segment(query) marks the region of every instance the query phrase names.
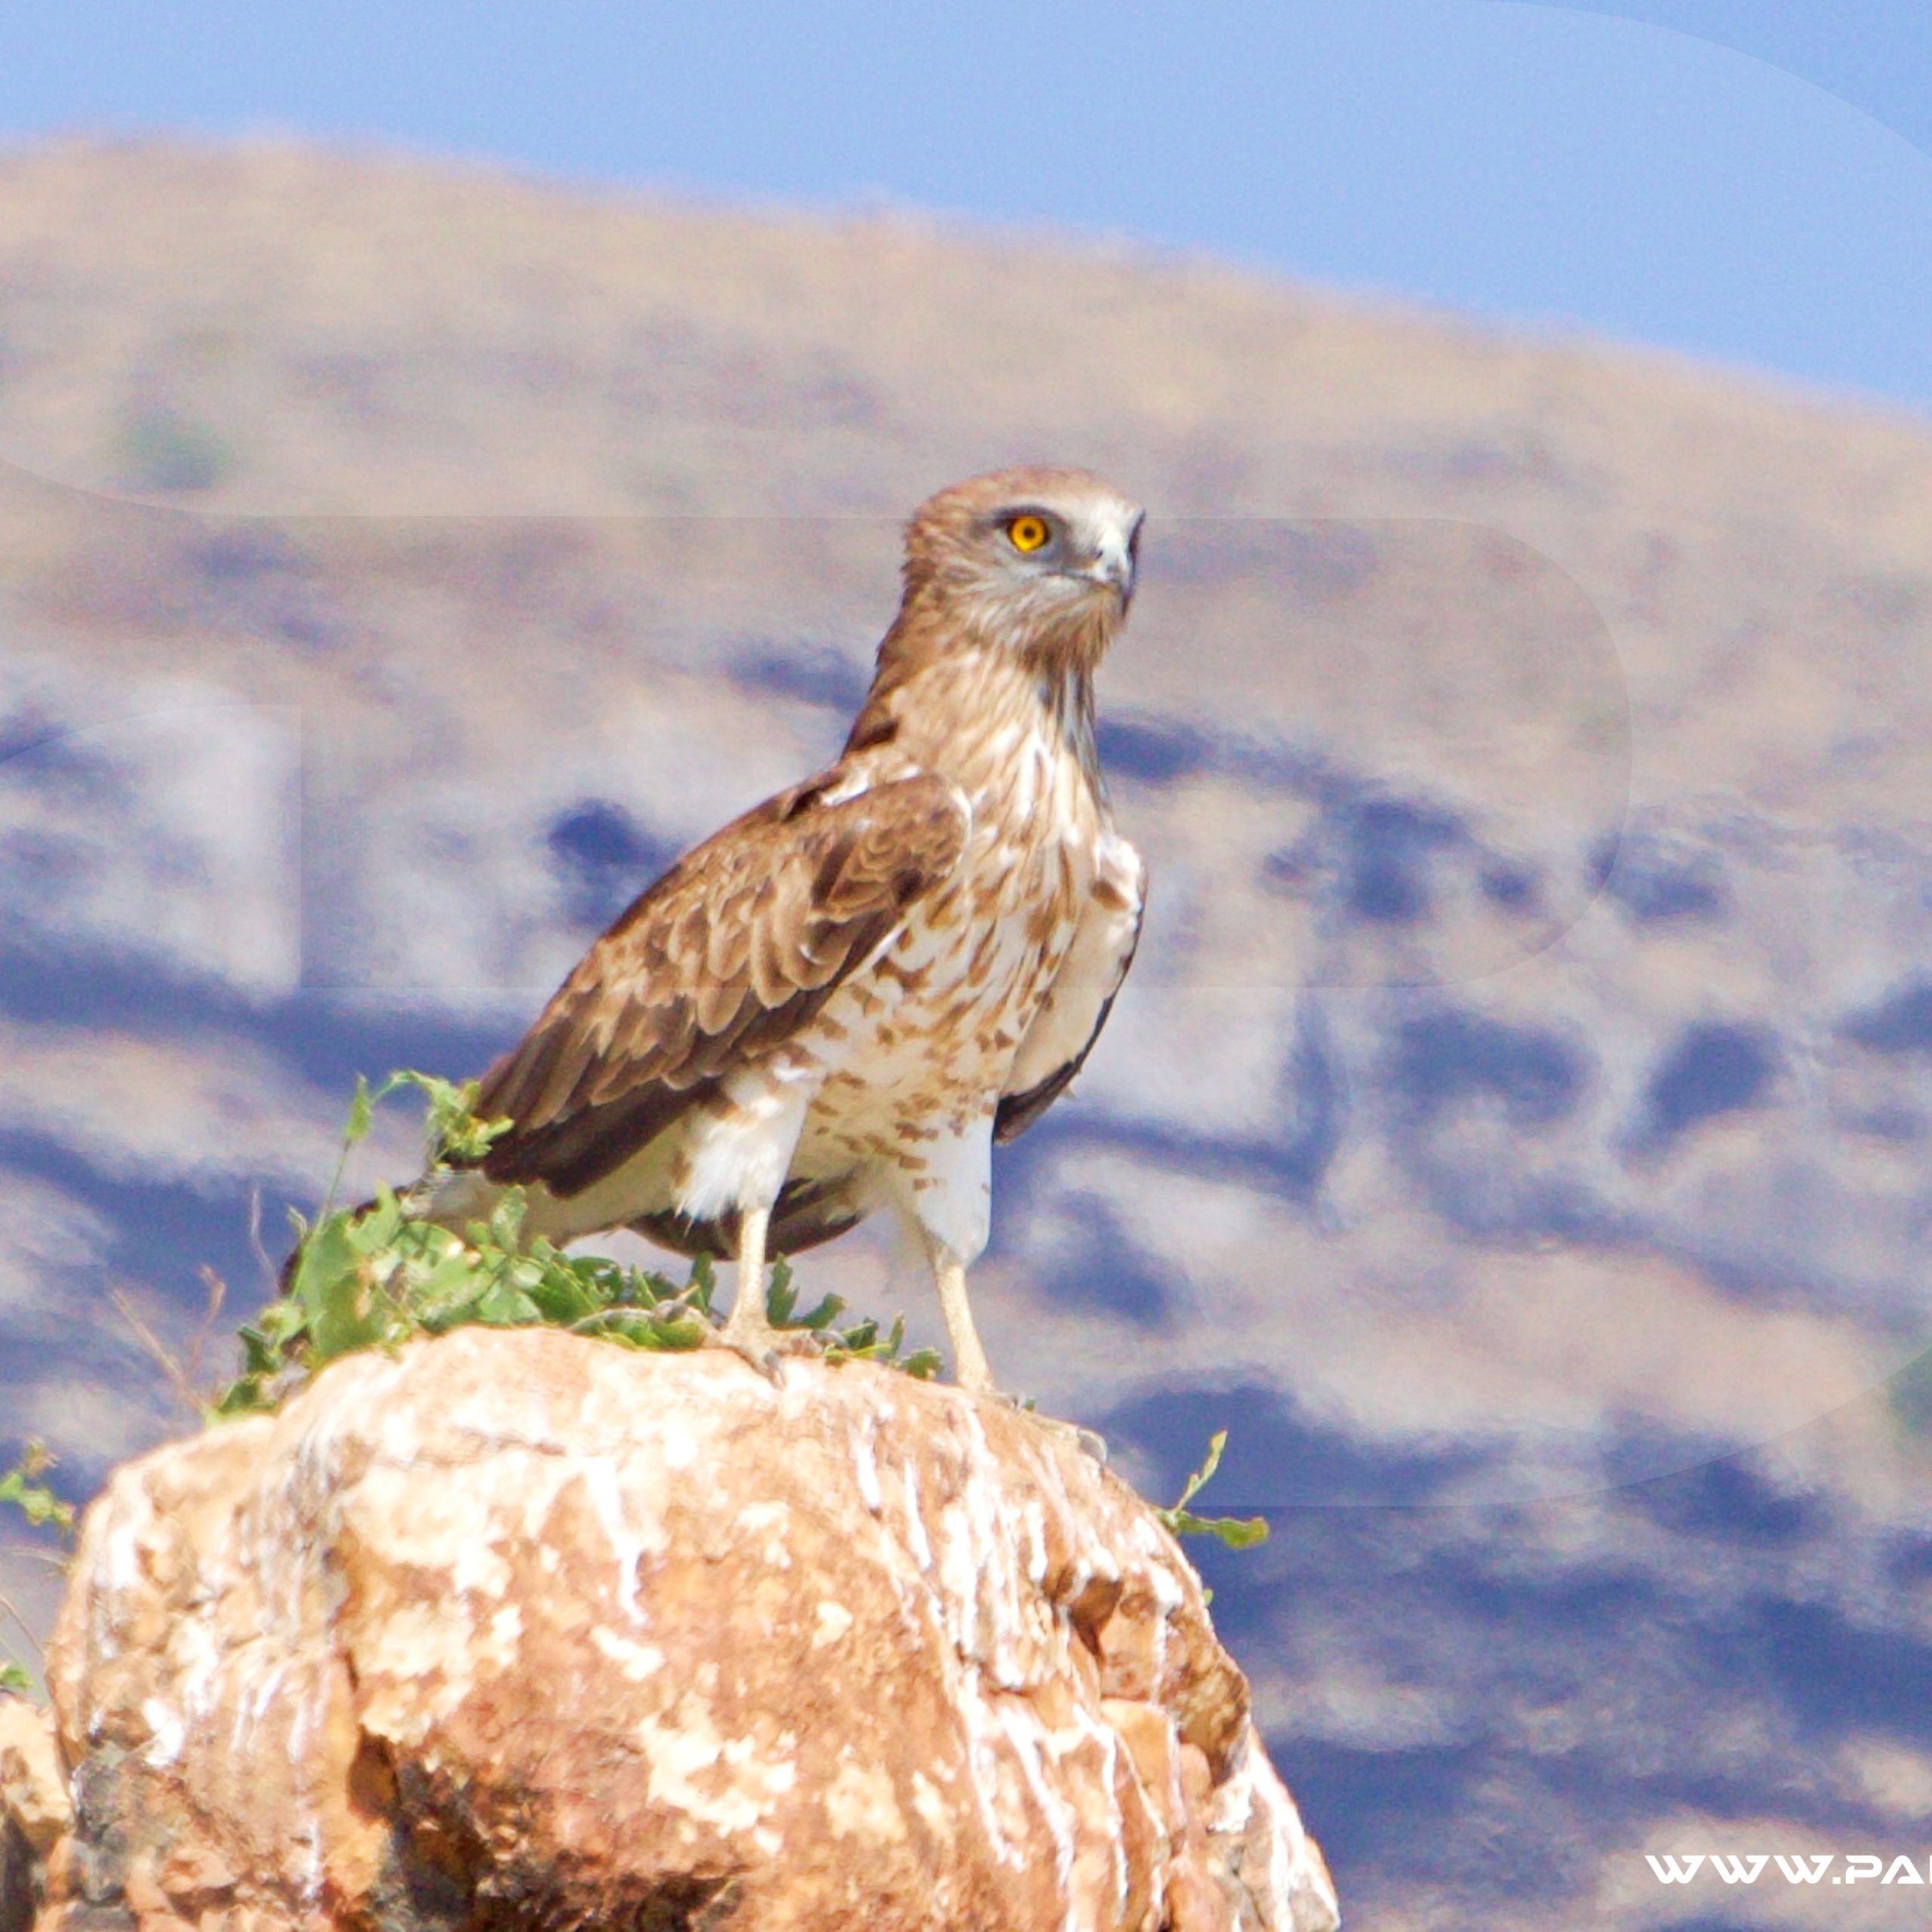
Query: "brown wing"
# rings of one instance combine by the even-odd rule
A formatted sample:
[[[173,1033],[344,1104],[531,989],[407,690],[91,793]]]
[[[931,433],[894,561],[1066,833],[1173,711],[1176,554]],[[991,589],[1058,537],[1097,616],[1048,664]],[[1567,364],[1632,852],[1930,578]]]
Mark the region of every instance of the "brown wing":
[[[1082,1068],[1101,1034],[1137,949],[1145,905],[1146,872],[1139,855],[1125,841],[1113,835],[1103,849],[1101,872],[1064,961],[1018,1051],[995,1112],[994,1138],[1005,1143],[1025,1132],[1060,1097]]]
[[[1020,1094],[1001,1095],[996,1104],[994,1138],[1002,1145],[1018,1137],[1038,1121],[1065,1092],[1082,1069],[1107,1021],[1114,1004],[1114,995],[1109,995],[1099,1007],[1091,1032],[1075,1054],[1039,1082]]]
[[[552,998],[524,1041],[484,1077],[477,1104],[481,1117],[512,1118],[515,1127],[493,1146],[483,1165],[490,1179],[507,1183],[543,1182],[558,1195],[575,1195],[610,1173],[713,1090],[731,1068],[776,1048],[808,1021],[841,983],[891,939],[912,903],[954,870],[964,848],[967,808],[953,787],[931,775],[899,780],[841,798],[851,774],[841,766],[755,809],[700,845],[636,900],[591,949]]]

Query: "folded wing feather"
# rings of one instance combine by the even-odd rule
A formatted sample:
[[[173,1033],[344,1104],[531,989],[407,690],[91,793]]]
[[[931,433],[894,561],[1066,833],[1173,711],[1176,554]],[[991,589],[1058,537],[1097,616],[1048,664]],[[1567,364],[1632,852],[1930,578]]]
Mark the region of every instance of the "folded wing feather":
[[[488,1179],[501,1183],[544,1183],[558,1195],[574,1195],[609,1174],[712,1091],[731,1068],[777,1049],[809,1022],[836,988],[891,941],[911,905],[954,872],[964,848],[969,814],[955,787],[925,774],[855,789],[843,764],[755,808],[694,850],[635,902],[595,945],[552,998],[523,1041],[484,1077],[477,1105],[480,1116],[514,1121],[482,1163]]]

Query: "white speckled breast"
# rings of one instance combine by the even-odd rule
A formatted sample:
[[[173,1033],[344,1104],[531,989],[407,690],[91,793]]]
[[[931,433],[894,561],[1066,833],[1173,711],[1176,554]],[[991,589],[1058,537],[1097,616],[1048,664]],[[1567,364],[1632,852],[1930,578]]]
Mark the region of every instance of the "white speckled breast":
[[[792,1172],[816,1178],[885,1168],[916,1177],[925,1158],[921,1145],[975,1134],[989,1121],[1018,1047],[1067,953],[1094,876],[1102,810],[1078,761],[1041,732],[1029,734],[1016,758],[1004,744],[988,747],[1001,780],[967,794],[974,826],[954,883],[915,906],[905,928],[870,968],[845,984],[789,1051],[810,1054],[822,1081],[808,1110]]]

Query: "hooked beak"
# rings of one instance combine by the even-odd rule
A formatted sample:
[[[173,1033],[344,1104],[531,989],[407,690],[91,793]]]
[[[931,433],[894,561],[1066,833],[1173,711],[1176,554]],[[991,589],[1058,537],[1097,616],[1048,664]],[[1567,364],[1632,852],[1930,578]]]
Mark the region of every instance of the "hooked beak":
[[[1131,535],[1110,531],[1101,538],[1094,562],[1084,574],[1092,580],[1115,589],[1124,607],[1131,598],[1134,586],[1135,563]]]

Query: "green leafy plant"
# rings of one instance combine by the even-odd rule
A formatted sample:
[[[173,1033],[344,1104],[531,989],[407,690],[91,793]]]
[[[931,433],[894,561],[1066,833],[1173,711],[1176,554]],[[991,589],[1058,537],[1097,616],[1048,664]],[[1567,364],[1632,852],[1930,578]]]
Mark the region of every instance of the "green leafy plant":
[[[344,1210],[333,1205],[349,1151],[371,1131],[375,1108],[395,1092],[413,1088],[424,1097],[427,1162],[432,1174],[480,1159],[509,1123],[477,1118],[475,1082],[459,1085],[414,1072],[401,1072],[374,1088],[359,1078],[344,1132],[342,1155],[322,1208],[312,1225],[293,1215],[298,1246],[281,1295],[240,1331],[241,1373],[214,1397],[210,1414],[220,1417],[269,1410],[331,1361],[364,1349],[392,1349],[413,1338],[465,1326],[555,1326],[634,1349],[685,1350],[701,1346],[714,1327],[715,1275],[709,1260],[700,1257],[683,1283],[601,1257],[566,1254],[542,1237],[525,1238],[523,1192],[506,1189],[488,1218],[457,1233],[411,1216],[404,1199],[380,1187],[373,1202]],[[832,1295],[801,1313],[791,1269],[780,1259],[770,1275],[767,1305],[774,1325],[817,1335],[826,1361],[876,1360],[923,1379],[936,1373],[940,1359],[933,1349],[903,1353],[903,1320],[884,1333],[869,1318],[841,1327],[842,1301]]]
[[[1175,1504],[1157,1512],[1161,1522],[1176,1536],[1211,1535],[1235,1550],[1252,1547],[1267,1540],[1269,1526],[1264,1518],[1203,1517],[1192,1513],[1186,1506],[1217,1472],[1229,1434],[1225,1429],[1214,1434],[1202,1463],[1189,1478]]]
[[[72,1534],[75,1521],[75,1508],[58,1497],[43,1479],[57,1460],[41,1441],[29,1439],[15,1465],[0,1476],[0,1504],[10,1504],[20,1510],[30,1525],[38,1529],[51,1524],[64,1537]]]
[[[73,1506],[60,1498],[44,1480],[56,1460],[41,1441],[29,1439],[17,1463],[0,1476],[0,1504],[18,1509],[34,1530],[54,1529],[63,1540],[72,1540],[77,1514]],[[27,1694],[34,1689],[34,1677],[3,1640],[0,1640],[0,1691]],[[12,1605],[0,1596],[0,1614],[17,1623],[31,1641],[32,1635]]]

